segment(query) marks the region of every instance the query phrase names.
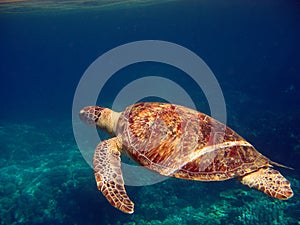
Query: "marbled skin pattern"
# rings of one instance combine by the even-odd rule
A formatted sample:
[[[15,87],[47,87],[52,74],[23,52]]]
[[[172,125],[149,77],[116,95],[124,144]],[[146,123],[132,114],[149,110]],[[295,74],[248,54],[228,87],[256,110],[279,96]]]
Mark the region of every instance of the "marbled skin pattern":
[[[125,109],[121,115],[117,124],[116,132],[116,136],[120,139],[123,146],[123,152],[142,165],[161,174],[186,179],[207,181],[218,180],[226,180],[238,176],[242,176],[263,167],[270,167],[268,158],[259,153],[255,148],[232,130],[223,124],[204,114],[191,109],[176,105],[159,103],[139,103]]]

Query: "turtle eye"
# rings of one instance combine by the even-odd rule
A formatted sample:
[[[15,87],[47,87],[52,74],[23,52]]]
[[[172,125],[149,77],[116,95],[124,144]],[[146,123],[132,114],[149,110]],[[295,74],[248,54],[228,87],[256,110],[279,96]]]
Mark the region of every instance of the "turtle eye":
[[[82,121],[88,125],[93,126],[95,126],[101,115],[101,110],[102,112],[103,108],[98,106],[89,106],[84,108],[79,112],[79,116],[81,120]]]

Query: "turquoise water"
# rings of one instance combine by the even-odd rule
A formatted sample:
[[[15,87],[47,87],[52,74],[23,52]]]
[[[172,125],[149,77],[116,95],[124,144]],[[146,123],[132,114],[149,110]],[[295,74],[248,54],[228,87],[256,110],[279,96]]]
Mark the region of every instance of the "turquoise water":
[[[39,2],[33,2],[40,7],[0,4],[0,72],[2,80],[0,84],[1,102],[0,133],[0,224],[122,224],[131,225],[174,224],[299,224],[300,218],[299,180],[300,140],[300,99],[299,95],[300,51],[300,5],[295,1],[249,1],[241,3],[235,0],[227,4],[217,1],[206,3],[198,1],[170,1],[160,4],[153,1],[146,4],[129,2],[112,6],[99,3],[91,3],[68,5],[43,5]],[[74,93],[82,76],[91,63],[104,53],[120,45],[139,40],[161,40],[175,43],[191,50],[203,59],[213,72],[222,90],[226,104],[227,124],[255,146],[261,153],[275,161],[294,168],[290,170],[278,168],[291,182],[295,197],[287,201],[276,200],[240,184],[236,179],[221,182],[202,182],[168,179],[150,186],[126,186],[127,193],[135,203],[135,214],[127,215],[113,208],[97,189],[92,169],[84,159],[74,137],[72,125],[72,108]],[[183,87],[195,103],[197,109],[210,114],[209,104],[201,88],[182,71],[170,66],[152,62],[145,62],[123,68],[111,77],[102,89],[97,103],[110,108],[121,89],[128,83],[144,76],[155,75],[170,79]],[[164,100],[157,95],[146,100]],[[176,94],[174,90],[167,89],[167,93]]]

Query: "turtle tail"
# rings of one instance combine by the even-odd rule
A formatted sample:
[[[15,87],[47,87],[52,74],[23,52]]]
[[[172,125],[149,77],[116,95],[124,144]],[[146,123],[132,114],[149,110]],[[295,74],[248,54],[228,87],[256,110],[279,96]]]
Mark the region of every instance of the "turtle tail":
[[[284,165],[270,160],[269,162],[270,164],[275,166],[284,168],[292,170],[294,170],[294,168],[290,167]]]

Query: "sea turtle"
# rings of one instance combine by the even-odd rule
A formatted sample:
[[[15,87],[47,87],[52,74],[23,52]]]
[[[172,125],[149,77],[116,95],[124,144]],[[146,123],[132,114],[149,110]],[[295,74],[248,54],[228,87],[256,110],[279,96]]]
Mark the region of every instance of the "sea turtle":
[[[261,191],[272,197],[284,200],[293,196],[293,192],[290,186],[290,182],[276,170],[272,168],[272,164],[278,166],[282,165],[271,161],[260,153],[248,142],[227,126],[205,114],[179,105],[155,102],[141,102],[130,106],[120,113],[97,106],[89,106],[82,109],[79,114],[81,120],[87,124],[105,130],[114,137],[100,142],[96,148],[93,159],[94,173],[98,188],[113,206],[126,213],[134,213],[134,204],[129,198],[124,187],[120,161],[120,154],[124,153],[139,164],[162,175],[191,180],[208,181],[221,181],[236,177],[243,184]]]

